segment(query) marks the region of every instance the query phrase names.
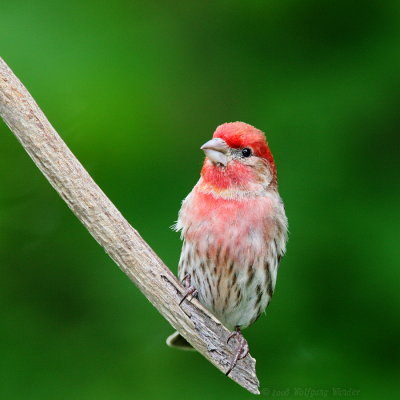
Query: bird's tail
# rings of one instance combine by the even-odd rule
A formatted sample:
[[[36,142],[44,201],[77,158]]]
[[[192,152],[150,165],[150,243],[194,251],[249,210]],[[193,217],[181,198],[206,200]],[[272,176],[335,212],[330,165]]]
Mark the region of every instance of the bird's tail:
[[[186,341],[187,340],[176,331],[171,335],[167,338],[166,342],[168,346],[175,348],[177,348],[183,350],[195,351],[195,350],[191,345],[190,343]]]

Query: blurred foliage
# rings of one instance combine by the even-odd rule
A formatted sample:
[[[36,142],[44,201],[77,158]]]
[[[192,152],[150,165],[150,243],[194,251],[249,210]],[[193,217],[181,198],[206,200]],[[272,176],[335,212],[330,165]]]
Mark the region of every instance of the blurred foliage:
[[[285,201],[291,231],[287,254],[282,263],[276,294],[265,316],[245,332],[256,362],[264,397],[308,397],[295,389],[326,389],[333,398],[333,387],[360,390],[354,398],[398,398],[399,392],[399,233],[400,55],[400,4],[395,1],[316,0],[178,1],[78,1],[20,0],[1,3],[0,22],[0,54],[26,85],[55,127],[106,193],[167,264],[175,271],[180,251],[180,237],[170,230],[182,200],[197,181],[203,156],[199,149],[220,122],[243,120],[265,131],[278,164],[281,194]],[[0,121],[0,398],[5,399],[143,399],[210,398],[248,399],[252,396],[222,375],[198,354],[174,351],[163,344],[172,329],[105,254],[57,196],[5,126]]]

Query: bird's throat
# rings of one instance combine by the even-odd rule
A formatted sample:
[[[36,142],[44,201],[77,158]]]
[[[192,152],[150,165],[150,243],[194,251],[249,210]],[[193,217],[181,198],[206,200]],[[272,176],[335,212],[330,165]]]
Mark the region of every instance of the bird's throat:
[[[217,165],[206,159],[201,172],[201,178],[197,186],[197,191],[207,194],[212,194],[215,198],[234,199],[240,199],[244,198],[255,197],[265,190],[261,179],[257,176],[252,168],[239,163],[231,162],[226,167]]]

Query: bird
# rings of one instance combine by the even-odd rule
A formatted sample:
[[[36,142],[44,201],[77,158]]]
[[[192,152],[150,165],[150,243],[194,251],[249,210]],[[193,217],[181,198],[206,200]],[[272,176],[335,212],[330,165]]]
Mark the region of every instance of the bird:
[[[252,324],[263,314],[273,295],[276,284],[278,268],[282,257],[285,253],[288,234],[288,223],[283,202],[278,191],[276,164],[264,133],[250,124],[242,122],[228,122],[218,126],[211,139],[201,146],[205,156],[199,180],[183,202],[173,229],[180,233],[183,241],[178,270],[178,275],[185,288],[180,304],[194,296],[232,332],[227,341],[235,338],[239,343],[226,373],[227,376],[240,360],[246,357],[249,351],[248,344],[241,331]],[[178,347],[190,347],[186,340],[176,332],[167,339],[167,345]]]

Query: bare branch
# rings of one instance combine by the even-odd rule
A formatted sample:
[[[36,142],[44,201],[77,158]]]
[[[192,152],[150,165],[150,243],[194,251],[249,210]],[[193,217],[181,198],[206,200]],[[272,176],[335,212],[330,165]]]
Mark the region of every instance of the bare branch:
[[[188,342],[221,371],[227,371],[235,349],[226,343],[230,332],[196,300],[178,305],[184,289],[170,271],[137,232],[124,218],[93,180],[72,153],[51,125],[30,94],[0,57],[0,115],[53,187],[95,239],[106,251],[121,269],[137,286],[149,300],[169,322]],[[229,376],[235,381],[254,394],[259,394],[259,384],[255,371],[255,361],[250,355],[240,361]]]

